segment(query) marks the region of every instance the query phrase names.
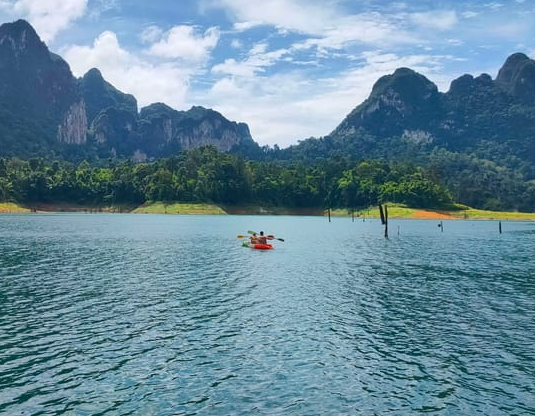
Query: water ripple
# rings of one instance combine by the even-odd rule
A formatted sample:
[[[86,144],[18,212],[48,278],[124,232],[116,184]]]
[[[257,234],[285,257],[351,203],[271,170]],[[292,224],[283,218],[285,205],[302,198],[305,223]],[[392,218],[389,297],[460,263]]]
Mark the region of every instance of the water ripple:
[[[535,414],[533,390],[535,383],[535,293],[532,224],[504,223],[505,234],[499,236],[491,223],[448,222],[441,234],[431,222],[399,222],[400,233],[386,240],[377,221],[357,222],[300,217],[261,217],[262,227],[287,239],[270,252],[257,252],[240,246],[234,235],[256,226],[259,217],[201,217],[106,215],[0,216],[0,284],[0,414],[49,415],[338,414]]]

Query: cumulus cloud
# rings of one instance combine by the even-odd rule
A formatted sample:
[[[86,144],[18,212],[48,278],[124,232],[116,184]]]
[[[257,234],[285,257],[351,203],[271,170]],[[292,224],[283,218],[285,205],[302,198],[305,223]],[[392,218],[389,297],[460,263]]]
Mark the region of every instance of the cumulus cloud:
[[[174,27],[161,35],[159,40],[150,46],[149,53],[158,57],[180,59],[188,61],[203,61],[207,59],[211,50],[217,45],[220,35],[219,29],[215,27],[211,27],[201,34],[196,33],[196,29],[192,26],[181,25]],[[153,28],[151,34],[154,36],[155,32]]]
[[[228,77],[218,81],[204,98],[210,100],[214,107],[230,119],[247,121],[253,137],[260,145],[272,144],[277,143],[284,148],[300,139],[328,132],[333,126],[330,109],[332,103],[325,107],[325,101],[315,102],[306,92],[315,87],[299,73],[275,75],[261,81],[257,78],[244,78]],[[313,97],[320,98],[320,94],[314,94]]]
[[[140,58],[121,47],[115,33],[106,30],[97,38],[91,46],[70,46],[61,51],[64,57],[70,65],[73,72],[76,76],[83,76],[90,68],[98,67],[106,80],[123,92],[132,94],[137,98],[140,107],[156,102],[164,102],[177,109],[182,109],[186,104],[186,96],[192,71],[171,63],[155,64]]]
[[[81,17],[86,13],[88,0],[17,0],[15,1],[4,1],[0,3],[0,7],[15,16],[24,18],[28,20],[40,35],[43,41],[48,42],[54,39],[57,33],[66,28],[75,20]]]
[[[451,58],[425,55],[414,55],[400,56],[391,53],[365,52],[359,56],[359,65],[330,77],[320,78],[310,77],[307,72],[295,70],[290,73],[269,75],[261,77],[245,77],[227,76],[216,82],[208,93],[204,92],[198,99],[207,102],[230,119],[246,121],[249,125],[253,138],[261,145],[278,143],[282,148],[308,137],[318,137],[329,134],[349,112],[367,98],[375,81],[381,76],[393,73],[398,67],[410,67],[425,75],[442,89],[447,88],[447,84],[451,78],[441,73],[443,60]]]

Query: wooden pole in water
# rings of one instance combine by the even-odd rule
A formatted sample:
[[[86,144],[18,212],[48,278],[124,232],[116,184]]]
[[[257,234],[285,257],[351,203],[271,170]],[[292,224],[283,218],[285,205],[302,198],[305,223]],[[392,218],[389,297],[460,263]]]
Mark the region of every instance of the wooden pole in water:
[[[385,238],[388,238],[388,210],[386,205],[383,207],[380,203],[379,206],[379,210],[381,221],[382,224],[385,225]]]
[[[385,222],[385,238],[388,238],[388,210],[386,204],[384,208]]]
[[[378,205],[380,215],[381,223],[382,224],[384,225],[385,223],[385,219],[382,205],[380,203],[379,206]]]
[[[500,220],[499,223],[499,233],[502,234],[502,224]]]

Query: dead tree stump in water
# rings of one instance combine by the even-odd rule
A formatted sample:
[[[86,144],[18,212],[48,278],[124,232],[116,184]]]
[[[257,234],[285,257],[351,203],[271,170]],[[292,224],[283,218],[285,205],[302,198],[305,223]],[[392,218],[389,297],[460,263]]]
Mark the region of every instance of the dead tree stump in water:
[[[384,232],[385,238],[388,238],[388,210],[386,205],[383,207],[380,203],[379,205],[379,209],[381,221],[382,224],[385,225],[385,234]]]

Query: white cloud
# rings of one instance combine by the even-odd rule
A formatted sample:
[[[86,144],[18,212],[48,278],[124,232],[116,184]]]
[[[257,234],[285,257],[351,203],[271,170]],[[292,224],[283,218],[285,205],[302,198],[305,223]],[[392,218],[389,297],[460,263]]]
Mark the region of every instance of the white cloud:
[[[211,50],[217,45],[220,35],[219,29],[215,27],[211,27],[202,34],[197,34],[194,27],[183,25],[173,27],[173,28],[161,36],[159,41],[155,43],[149,48],[149,52],[153,55],[165,58],[172,58],[200,62],[206,60]]]
[[[491,2],[489,3],[482,4],[484,5],[482,6],[488,8],[492,10],[497,10],[502,8],[505,6],[501,3],[495,2]]]
[[[253,138],[261,145],[278,143],[282,148],[312,136],[317,137],[329,134],[343,119],[348,113],[368,97],[374,84],[380,76],[393,73],[398,67],[409,67],[425,75],[442,90],[446,89],[451,78],[439,74],[442,69],[442,61],[451,57],[436,57],[425,55],[410,55],[401,57],[394,54],[383,54],[375,52],[367,52],[360,57],[363,63],[359,66],[332,77],[320,79],[310,77],[304,72],[296,71],[292,73],[250,78],[226,77],[216,82],[210,91],[197,99],[208,102],[229,119],[248,122]]]
[[[476,17],[480,14],[479,13],[472,11],[466,11],[462,13],[462,17],[467,19],[471,19]]]
[[[120,0],[98,0],[99,8],[102,11],[116,10],[120,10]]]
[[[330,26],[326,28],[321,37],[312,37],[301,43],[294,45],[296,48],[309,47],[315,46],[319,48],[321,52],[330,49],[342,49],[352,44],[373,45],[380,46],[395,45],[413,43],[418,40],[402,28],[384,16],[375,13],[371,13],[342,17]]]
[[[317,103],[310,99],[306,91],[315,87],[298,74],[288,74],[275,76],[262,80],[251,78],[244,79],[230,78],[222,79],[213,86],[207,98],[217,110],[222,112],[229,119],[248,122],[253,138],[261,145],[278,143],[282,148],[297,142],[297,140],[328,132],[332,128],[331,109],[337,106],[330,103],[326,108],[323,101]]]
[[[339,9],[337,1],[283,0],[267,0],[260,3],[247,0],[222,0],[217,3],[217,7],[225,8],[226,12],[235,20],[234,29],[244,31],[259,25],[270,25],[278,29],[280,33],[293,32],[308,35],[312,38],[295,45],[302,48],[318,47],[322,53],[325,49],[340,49],[349,44],[374,44],[383,46],[389,44],[411,43],[416,41],[416,37],[409,34],[402,26],[402,21],[395,15],[388,15],[371,12],[367,13],[351,14]],[[404,4],[398,4],[399,8],[405,8]]]
[[[62,51],[62,55],[70,65],[73,72],[76,76],[82,76],[91,68],[96,67],[101,71],[105,79],[121,91],[132,94],[137,98],[140,107],[156,102],[163,102],[177,109],[183,109],[186,105],[186,96],[192,71],[170,63],[156,64],[142,60],[121,47],[115,33],[106,30],[94,42],[92,46],[71,46]]]
[[[163,32],[160,28],[154,25],[151,25],[144,29],[141,34],[140,37],[143,43],[148,43],[150,44],[156,42],[162,36]]]
[[[29,21],[39,34],[42,40],[46,42],[53,40],[57,33],[70,26],[71,22],[83,16],[86,12],[88,0],[18,0],[14,1],[5,1],[0,4],[0,7],[7,11],[15,16],[24,18]]]
[[[242,62],[237,62],[234,58],[229,58],[224,61],[224,63],[215,65],[211,70],[213,74],[224,74],[241,77],[253,77],[257,70],[255,67]]]
[[[236,38],[231,40],[231,47],[235,49],[241,49],[243,46],[243,44],[241,40]]]
[[[211,71],[215,74],[224,74],[243,77],[251,77],[256,74],[264,72],[266,68],[274,65],[286,55],[290,52],[286,49],[280,49],[272,51],[267,51],[268,47],[266,43],[262,42],[253,46],[249,52],[247,58],[241,62],[239,62],[232,58],[224,60],[224,63],[215,65]]]
[[[217,2],[217,7],[225,8],[228,14],[236,21],[235,28],[245,30],[257,25],[271,25],[279,28],[297,31],[303,33],[310,33],[321,34],[325,27],[325,22],[331,21],[334,16],[334,2],[330,1],[326,1],[318,3],[307,0],[265,0],[261,2],[255,2],[248,0],[222,0]]]
[[[463,46],[464,44],[463,40],[452,38],[449,39],[445,39],[445,43],[452,46]]]
[[[235,30],[240,31],[246,31],[254,27],[259,26],[265,24],[261,21],[252,21],[248,22],[237,22],[233,25]]]
[[[455,11],[431,11],[433,12],[415,13],[411,14],[410,17],[413,22],[422,27],[427,28],[434,29],[439,31],[443,31],[450,30],[454,28],[458,22],[457,15]]]
[[[247,60],[249,64],[257,68],[263,68],[268,67],[273,65],[289,52],[287,49],[280,49],[268,52],[263,49],[259,49],[258,45],[252,49]]]
[[[92,0],[92,7],[89,13],[90,17],[95,20],[99,18],[102,14],[111,11],[120,11],[121,7],[120,0]]]

